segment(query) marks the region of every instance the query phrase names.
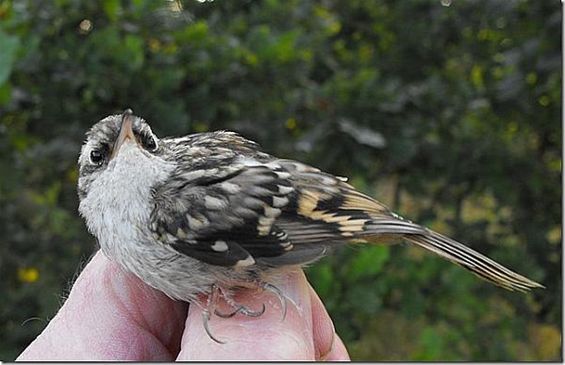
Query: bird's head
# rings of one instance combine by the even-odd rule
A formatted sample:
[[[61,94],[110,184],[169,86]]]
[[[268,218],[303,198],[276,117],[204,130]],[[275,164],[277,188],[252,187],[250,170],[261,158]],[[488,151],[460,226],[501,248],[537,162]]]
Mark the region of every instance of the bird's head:
[[[131,222],[142,211],[146,211],[151,199],[151,190],[167,178],[173,168],[173,164],[165,159],[166,151],[147,123],[141,118],[134,116],[129,108],[123,114],[109,116],[95,124],[86,134],[86,140],[82,148],[78,162],[79,168],[78,191],[80,202],[79,210],[86,219],[89,226],[94,234],[102,225],[100,221],[110,214],[118,216]]]
[[[122,114],[109,116],[96,123],[86,134],[86,140],[82,148],[78,162],[79,170],[78,192],[81,199],[85,198],[88,194],[91,186],[98,178],[104,175],[109,175],[119,172],[120,165],[130,165],[137,160],[146,160],[149,164],[153,160],[160,159],[162,152],[159,139],[152,131],[149,125],[141,118],[134,116],[130,108]],[[121,166],[122,169],[127,166]]]

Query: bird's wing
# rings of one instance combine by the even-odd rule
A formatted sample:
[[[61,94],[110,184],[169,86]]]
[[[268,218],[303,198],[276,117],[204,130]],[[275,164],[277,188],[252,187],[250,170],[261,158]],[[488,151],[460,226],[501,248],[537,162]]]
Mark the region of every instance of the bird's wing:
[[[152,214],[152,228],[158,240],[182,253],[208,263],[221,266],[250,265],[258,261],[276,266],[293,263],[299,264],[313,260],[323,254],[327,244],[382,234],[402,234],[424,232],[421,227],[397,217],[381,204],[359,192],[338,178],[301,163],[289,160],[275,160],[263,162],[250,158],[245,158],[206,169],[180,172],[165,185],[158,188],[154,210]]]
[[[212,169],[194,170],[181,174],[160,189],[152,217],[153,229],[158,240],[182,253],[211,264],[225,266],[247,266],[259,263],[274,266],[307,263],[323,255],[328,245],[355,240],[374,242],[384,237],[404,237],[409,241],[466,268],[484,279],[511,290],[524,290],[541,285],[515,273],[485,256],[457,242],[396,215],[381,203],[358,191],[341,179],[299,162],[279,159],[262,162],[252,158],[246,158],[241,161],[231,160]]]

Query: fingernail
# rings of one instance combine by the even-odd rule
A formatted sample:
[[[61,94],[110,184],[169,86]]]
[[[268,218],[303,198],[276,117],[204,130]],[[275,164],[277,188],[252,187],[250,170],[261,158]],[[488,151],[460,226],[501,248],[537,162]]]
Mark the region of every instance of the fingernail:
[[[304,308],[310,308],[309,297],[309,288],[304,273],[299,269],[295,269],[291,271],[286,271],[272,280],[271,284],[277,287],[283,294],[286,298],[287,302],[287,306],[290,305],[294,306],[302,316]],[[275,307],[280,308],[281,305],[276,295],[270,295],[269,304]]]

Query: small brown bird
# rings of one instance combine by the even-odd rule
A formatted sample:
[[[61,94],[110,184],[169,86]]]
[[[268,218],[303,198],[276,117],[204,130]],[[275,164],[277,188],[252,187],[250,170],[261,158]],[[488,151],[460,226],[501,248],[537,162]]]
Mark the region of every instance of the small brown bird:
[[[401,217],[374,199],[360,192],[340,178],[299,162],[275,157],[261,151],[258,145],[232,132],[223,131],[194,134],[178,138],[157,138],[147,123],[127,109],[122,115],[112,115],[95,124],[89,131],[79,159],[80,176],[78,181],[79,209],[91,233],[95,235],[105,255],[136,275],[148,284],[174,299],[196,303],[198,294],[209,294],[208,306],[204,310],[204,323],[211,338],[220,342],[211,335],[207,324],[212,312],[227,317],[239,313],[252,316],[261,315],[265,308],[256,312],[233,301],[233,290],[241,287],[263,289],[276,293],[285,309],[285,295],[268,281],[272,274],[289,266],[299,266],[314,262],[325,255],[330,248],[351,242],[380,243],[383,239],[398,237],[431,251],[471,271],[480,277],[507,289],[524,291],[543,286],[516,273],[462,244]],[[226,315],[214,311],[218,295],[222,295],[233,308],[233,313]]]

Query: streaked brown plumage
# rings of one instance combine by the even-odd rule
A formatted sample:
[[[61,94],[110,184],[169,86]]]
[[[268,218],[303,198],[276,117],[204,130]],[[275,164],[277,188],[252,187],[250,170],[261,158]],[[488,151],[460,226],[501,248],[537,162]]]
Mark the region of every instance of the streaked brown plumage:
[[[146,122],[127,111],[121,116],[111,116],[97,123],[89,132],[79,160],[80,172],[79,186],[80,210],[105,253],[151,285],[175,299],[194,301],[198,294],[213,292],[218,287],[226,297],[231,289],[238,286],[272,288],[267,281],[272,273],[292,265],[303,265],[319,259],[332,247],[352,241],[374,243],[390,237],[403,238],[408,241],[466,268],[480,277],[507,289],[524,291],[541,285],[508,269],[483,255],[462,244],[398,216],[376,200],[360,192],[340,178],[293,160],[281,159],[262,152],[257,144],[234,133],[225,131],[195,134],[179,138],[156,139]]]

